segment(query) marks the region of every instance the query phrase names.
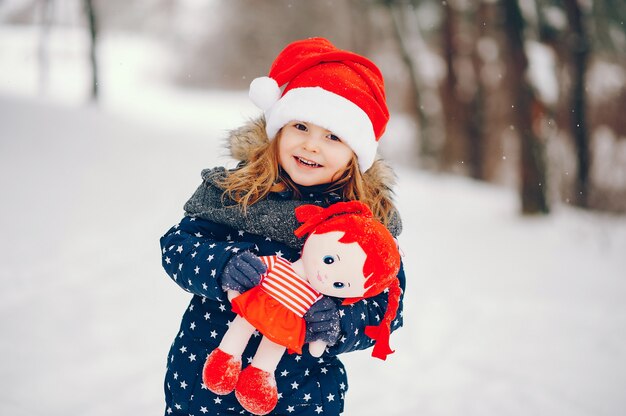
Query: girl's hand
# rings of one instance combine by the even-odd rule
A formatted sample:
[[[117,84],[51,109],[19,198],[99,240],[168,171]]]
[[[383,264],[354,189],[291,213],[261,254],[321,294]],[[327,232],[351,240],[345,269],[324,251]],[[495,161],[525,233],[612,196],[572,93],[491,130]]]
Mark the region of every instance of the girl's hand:
[[[221,285],[224,290],[231,290],[242,293],[259,284],[261,277],[267,269],[264,263],[255,255],[249,251],[245,251],[232,257],[225,266],[221,278]]]
[[[311,306],[304,316],[306,323],[306,329],[305,342],[322,341],[327,345],[334,345],[340,337],[340,315],[336,303],[328,297],[324,297]]]

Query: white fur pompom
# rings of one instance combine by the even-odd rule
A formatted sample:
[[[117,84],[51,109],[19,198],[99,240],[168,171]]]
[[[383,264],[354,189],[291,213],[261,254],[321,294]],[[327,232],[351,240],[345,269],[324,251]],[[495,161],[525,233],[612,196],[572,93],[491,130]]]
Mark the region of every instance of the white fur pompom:
[[[280,98],[281,92],[280,88],[274,79],[267,77],[260,77],[253,80],[250,85],[249,92],[249,96],[251,100],[256,106],[265,111],[269,110],[278,100]]]

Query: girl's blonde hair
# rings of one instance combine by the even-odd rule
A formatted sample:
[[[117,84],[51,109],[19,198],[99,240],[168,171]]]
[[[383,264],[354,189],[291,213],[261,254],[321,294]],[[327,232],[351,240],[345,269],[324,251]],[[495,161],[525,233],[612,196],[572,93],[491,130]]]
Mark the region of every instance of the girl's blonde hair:
[[[302,196],[296,184],[286,175],[282,173],[279,162],[278,149],[281,133],[280,131],[274,140],[264,143],[253,151],[250,157],[243,166],[230,172],[219,184],[224,190],[223,197],[228,197],[237,202],[244,212],[252,205],[272,192],[278,192],[290,189],[298,200]],[[384,192],[376,185],[380,184],[364,180],[363,176],[359,169],[356,156],[354,154],[352,159],[329,188],[328,192],[335,192],[340,194],[343,200],[350,201],[357,200],[366,204],[371,210],[376,218],[385,225],[389,225],[394,208],[388,192]]]

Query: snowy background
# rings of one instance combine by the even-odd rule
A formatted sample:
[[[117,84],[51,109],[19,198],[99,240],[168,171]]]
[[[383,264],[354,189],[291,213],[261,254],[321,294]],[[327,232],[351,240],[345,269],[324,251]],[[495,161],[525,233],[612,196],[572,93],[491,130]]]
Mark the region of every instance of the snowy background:
[[[0,27],[0,231],[0,415],[155,415],[163,413],[162,387],[166,355],[189,296],[175,286],[161,269],[158,237],[183,216],[182,205],[200,182],[200,169],[229,162],[222,149],[224,133],[256,113],[243,92],[176,90],[163,80],[168,64],[167,53],[144,39],[112,34],[102,40],[102,101],[98,107],[85,105],[87,94],[86,40],[82,34],[58,30],[51,38],[50,71],[44,97],[36,68],[37,32],[29,28]],[[626,218],[586,212],[557,204],[549,217],[520,218],[516,191],[455,177],[436,176],[408,168],[397,161],[397,201],[406,225],[400,240],[408,277],[404,327],[391,338],[396,351],[385,363],[369,358],[369,351],[344,355],[350,382],[345,415],[494,415],[609,416],[625,414],[626,396]],[[393,158],[393,149],[404,149],[401,118],[393,119],[385,151]]]

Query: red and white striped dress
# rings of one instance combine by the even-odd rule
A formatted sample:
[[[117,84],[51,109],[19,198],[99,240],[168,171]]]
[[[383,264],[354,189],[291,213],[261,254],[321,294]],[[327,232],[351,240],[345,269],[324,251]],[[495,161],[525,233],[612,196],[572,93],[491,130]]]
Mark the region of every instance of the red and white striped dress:
[[[260,259],[267,265],[267,273],[262,276],[260,284],[254,288],[238,296],[232,300],[232,310],[246,319],[265,336],[274,342],[300,354],[304,339],[306,327],[303,317],[307,310],[318,300],[322,297],[306,280],[295,273],[290,262],[278,256],[264,256]]]

